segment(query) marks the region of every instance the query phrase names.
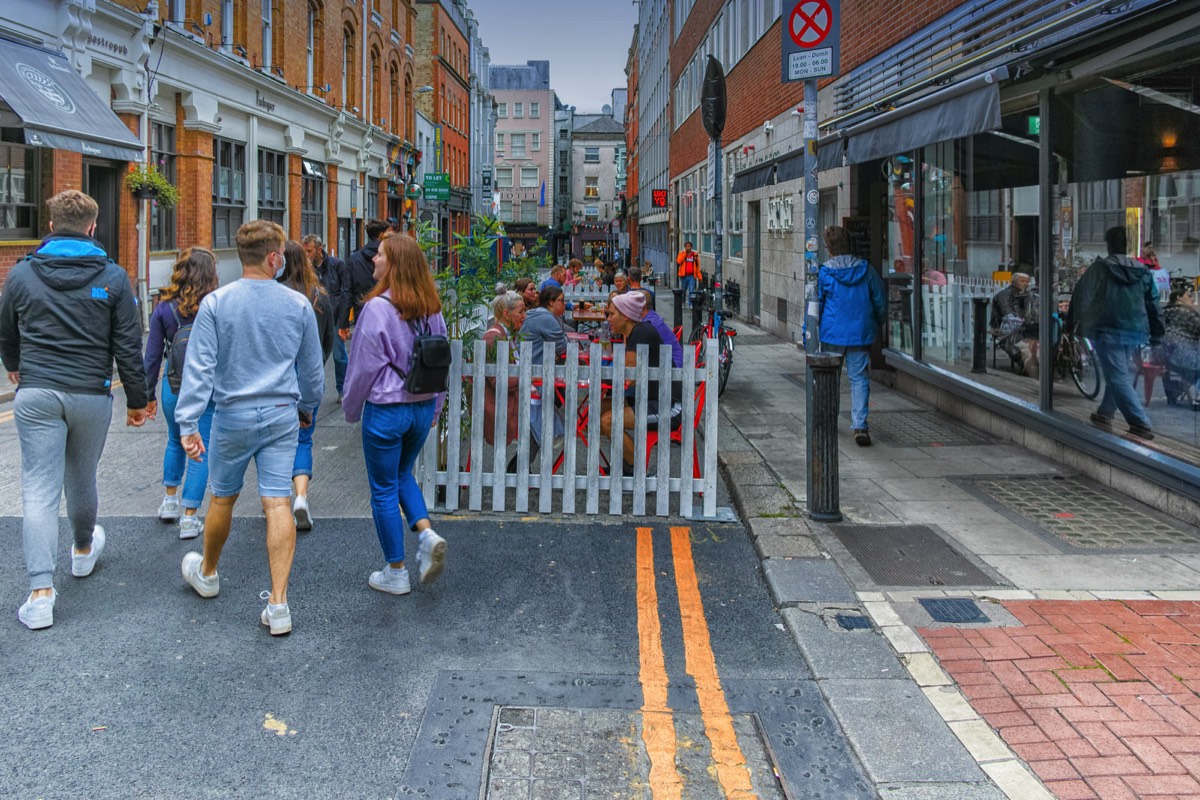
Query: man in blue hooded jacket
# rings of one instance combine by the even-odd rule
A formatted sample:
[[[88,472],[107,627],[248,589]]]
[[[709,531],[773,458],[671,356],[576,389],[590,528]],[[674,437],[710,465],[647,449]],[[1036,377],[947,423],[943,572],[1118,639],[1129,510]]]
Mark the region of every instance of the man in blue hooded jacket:
[[[824,231],[823,238],[831,258],[819,268],[817,291],[819,307],[819,337],[824,351],[843,353],[851,390],[851,424],[857,445],[868,447],[871,443],[868,426],[869,386],[868,371],[871,347],[885,318],[886,306],[883,284],[876,272],[866,261],[851,255],[849,237],[845,229],[839,226],[830,226]]]

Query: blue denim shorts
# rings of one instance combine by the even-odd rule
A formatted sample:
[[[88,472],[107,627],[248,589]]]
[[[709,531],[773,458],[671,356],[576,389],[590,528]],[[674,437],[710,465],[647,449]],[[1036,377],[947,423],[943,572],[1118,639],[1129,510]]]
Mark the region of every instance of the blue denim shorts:
[[[296,405],[290,404],[252,408],[218,409],[214,415],[210,440],[209,465],[210,492],[215,497],[226,497],[241,494],[245,472],[251,458],[255,461],[260,497],[286,497],[291,495],[293,466],[298,443],[299,423]]]

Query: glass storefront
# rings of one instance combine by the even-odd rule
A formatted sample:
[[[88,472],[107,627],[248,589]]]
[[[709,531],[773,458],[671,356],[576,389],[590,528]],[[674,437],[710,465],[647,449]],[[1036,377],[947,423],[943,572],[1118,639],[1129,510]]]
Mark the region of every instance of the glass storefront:
[[[1147,420],[1154,437],[1136,436],[1135,441],[1192,465],[1200,464],[1200,305],[1194,297],[1200,282],[1200,61],[1166,66],[1166,56],[1051,93],[1049,119],[1041,119],[1037,92],[1005,100],[1002,128],[859,166],[883,194],[888,301],[887,346],[1050,412],[1102,427],[1111,415],[1114,436],[1131,436],[1125,410],[1134,418],[1134,433],[1143,433]],[[1100,341],[1064,335],[1066,316],[1087,269],[1104,270],[1110,282],[1131,271],[1096,262],[1107,257],[1106,230],[1123,229],[1130,259],[1146,271],[1158,297],[1153,314],[1167,326],[1163,346],[1151,348],[1149,333],[1127,336],[1119,353]],[[1039,179],[1042,141],[1050,142],[1049,177],[1043,194]],[[1127,328],[1134,332],[1143,326],[1139,301]],[[975,313],[988,315],[978,342]],[[1049,213],[1042,213],[1042,196],[1049,197]],[[983,352],[985,373],[979,370],[978,353]]]

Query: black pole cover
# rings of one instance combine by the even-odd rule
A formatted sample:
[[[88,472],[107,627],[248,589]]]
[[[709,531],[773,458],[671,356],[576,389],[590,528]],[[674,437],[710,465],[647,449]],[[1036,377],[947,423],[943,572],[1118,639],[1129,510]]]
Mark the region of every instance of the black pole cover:
[[[706,131],[711,139],[715,140],[721,138],[726,118],[726,88],[724,71],[719,61],[713,56],[709,54],[700,99],[702,119]]]

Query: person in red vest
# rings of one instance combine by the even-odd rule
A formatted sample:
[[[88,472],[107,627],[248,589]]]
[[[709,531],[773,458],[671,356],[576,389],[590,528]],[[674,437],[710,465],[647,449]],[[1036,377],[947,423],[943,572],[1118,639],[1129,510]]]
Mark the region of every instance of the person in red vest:
[[[701,274],[699,254],[693,250],[693,243],[687,240],[684,244],[684,249],[677,255],[678,273],[681,287],[684,291],[684,301],[686,306],[691,307],[691,293],[695,289],[697,280]]]

